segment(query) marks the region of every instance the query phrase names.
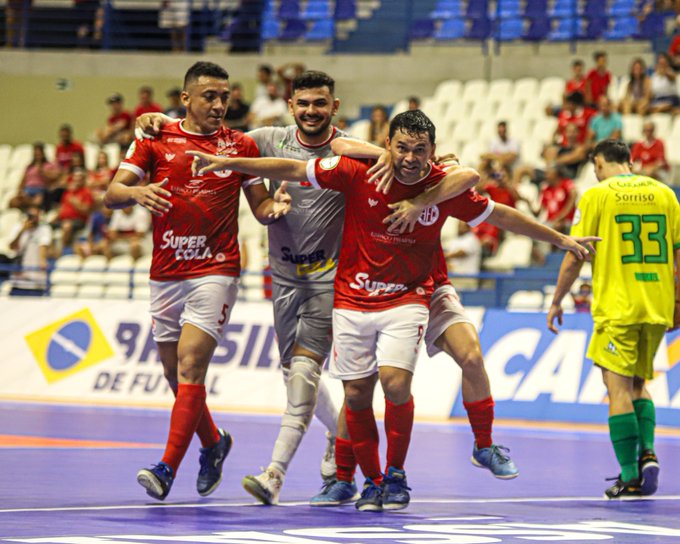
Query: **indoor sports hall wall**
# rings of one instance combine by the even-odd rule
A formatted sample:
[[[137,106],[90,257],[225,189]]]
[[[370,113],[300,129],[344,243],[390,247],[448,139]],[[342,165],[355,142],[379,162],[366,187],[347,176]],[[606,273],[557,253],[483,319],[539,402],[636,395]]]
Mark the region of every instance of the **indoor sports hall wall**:
[[[144,407],[169,406],[173,399],[166,386],[151,333],[147,302],[31,299],[7,299],[3,301],[3,326],[0,340],[5,350],[0,363],[0,399],[50,401]],[[565,325],[557,337],[547,330],[543,313],[509,313],[503,310],[470,309],[470,316],[480,327],[480,337],[499,418],[601,423],[606,420],[605,392],[600,373],[585,356],[592,324],[589,314],[565,315]],[[206,379],[210,405],[219,410],[280,414],[285,405],[285,392],[280,375],[270,303],[238,303],[225,340],[218,348]],[[456,365],[443,353],[430,360],[422,351],[413,387],[418,419],[440,419],[464,414],[460,394],[460,373]],[[657,422],[662,425],[677,425],[680,420],[680,332],[669,333],[654,362],[657,375],[650,388],[657,406]],[[341,397],[340,383],[324,376],[338,401]],[[375,411],[385,406],[380,398]]]

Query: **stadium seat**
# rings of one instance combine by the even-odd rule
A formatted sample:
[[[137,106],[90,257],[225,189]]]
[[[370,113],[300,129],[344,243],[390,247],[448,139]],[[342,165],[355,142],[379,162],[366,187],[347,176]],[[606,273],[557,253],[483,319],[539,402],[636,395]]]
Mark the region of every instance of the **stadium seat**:
[[[607,29],[608,25],[608,21],[607,17],[601,16],[592,16],[584,20],[585,24],[582,31],[580,32],[579,37],[582,40],[596,40],[600,39]]]
[[[551,141],[558,124],[557,119],[553,117],[543,116],[542,118],[538,119],[533,129],[531,139],[539,143],[544,144]]]
[[[307,30],[307,26],[304,20],[298,19],[290,19],[285,22],[284,27],[279,36],[279,40],[284,41],[296,41],[304,36]]]
[[[607,0],[585,0],[583,7],[581,11],[581,14],[588,17],[601,17],[605,15],[607,6]]]
[[[315,21],[314,21],[310,29],[305,35],[305,41],[321,41],[330,40],[334,38],[335,24],[333,19],[320,19]]]
[[[436,87],[433,97],[436,100],[447,105],[451,102],[458,100],[461,96],[463,85],[459,80],[445,80]]]
[[[422,100],[420,108],[435,124],[442,123],[444,119],[444,111],[445,105],[431,97],[429,97]]]
[[[484,262],[484,266],[487,270],[496,271],[509,271],[516,267],[526,267],[530,265],[531,257],[531,253],[533,242],[529,238],[517,235],[508,235],[501,245],[496,255],[489,258]]]
[[[0,147],[0,185],[8,169],[10,158],[12,151],[12,147],[6,144],[2,144]]]
[[[667,146],[671,141],[676,145],[677,140],[672,140],[671,135],[673,126],[673,117],[666,113],[659,113],[653,114],[648,119],[655,124],[655,136],[665,142]]]
[[[495,104],[488,100],[479,100],[473,104],[473,106],[469,114],[470,118],[479,122],[480,123],[487,119],[491,119],[495,117],[495,111],[496,109]]]
[[[553,7],[548,11],[549,16],[555,18],[574,18],[577,14],[578,0],[555,0]]]
[[[470,117],[465,117],[458,122],[450,135],[450,139],[455,143],[455,147],[460,148],[477,134],[477,130],[479,125],[479,121]]]
[[[549,104],[561,104],[566,82],[563,78],[557,77],[550,77],[541,79],[537,102],[539,103],[542,108]]]
[[[495,119],[500,120],[504,120],[514,125],[517,120],[522,119],[524,107],[523,103],[509,99],[500,103],[495,113]],[[516,133],[514,137],[519,137]]]
[[[499,21],[496,34],[496,39],[499,41],[515,41],[522,38],[524,30],[524,23],[522,19],[518,18],[514,18],[510,19],[503,19]]]
[[[308,0],[307,4],[302,12],[302,19],[308,20],[331,19],[331,12],[329,0]]]
[[[105,286],[101,284],[95,284],[92,283],[88,284],[80,285],[78,289],[76,294],[77,298],[92,299],[100,299],[104,297],[105,291]]]
[[[632,143],[642,138],[642,129],[643,121],[642,117],[636,114],[630,114],[628,115],[622,115],[622,121],[623,127],[622,134],[624,141],[628,143]]]
[[[280,25],[278,19],[265,19],[262,24],[261,35],[261,39],[265,41],[278,39],[279,34],[280,30]]]
[[[486,99],[489,101],[497,104],[509,99],[512,95],[514,87],[514,82],[509,79],[503,78],[501,79],[494,79],[489,84]]]
[[[366,139],[370,125],[370,120],[363,119],[355,122],[349,127],[348,132],[353,137],[360,139]]]
[[[554,25],[553,29],[548,33],[547,38],[548,41],[567,41],[576,39],[578,37],[580,24],[578,17],[565,17],[561,18],[555,19],[553,23]]]
[[[484,120],[483,119],[477,133],[477,140],[483,144],[486,149],[497,134],[497,120],[493,118],[488,118]]]
[[[130,255],[120,255],[114,257],[109,261],[106,273],[106,281],[107,285],[129,286],[131,278],[131,273],[134,269],[135,263]]]
[[[488,19],[489,15],[489,4],[488,0],[468,0],[465,16],[469,19]]]
[[[356,0],[336,0],[335,4],[335,8],[334,17],[336,21],[342,21],[354,19],[357,17]]]
[[[20,144],[13,148],[7,164],[8,170],[20,170],[23,172],[30,163],[33,155],[32,144]]]
[[[469,40],[482,41],[487,40],[491,34],[491,23],[490,18],[484,17],[470,19],[471,23],[465,32],[464,37]]]
[[[300,4],[298,0],[281,0],[277,14],[278,19],[282,20],[299,19],[300,17]]]
[[[521,4],[519,0],[497,0],[496,13],[496,18],[502,21],[504,19],[514,19],[520,17],[521,13]]]
[[[525,41],[541,41],[545,40],[551,28],[551,23],[549,17],[531,18],[528,28],[522,36]]]
[[[443,19],[458,18],[463,16],[463,8],[461,0],[438,0],[435,8],[430,15],[431,19]]]
[[[476,138],[469,141],[461,148],[459,158],[462,165],[475,165],[479,162],[479,158],[485,148],[482,145],[480,139]]]
[[[473,79],[464,83],[462,96],[461,97],[462,102],[466,104],[470,104],[487,98],[489,84],[486,80],[480,79]]]
[[[412,21],[409,31],[409,40],[421,40],[433,38],[435,31],[435,22],[431,19],[420,19]]]
[[[532,20],[542,19],[546,18],[547,14],[547,0],[526,0],[522,14],[523,17]]]
[[[444,20],[440,27],[435,31],[434,36],[435,40],[442,41],[457,40],[468,36],[465,35],[466,29],[466,24],[464,20],[456,18],[452,18]]]
[[[543,308],[545,295],[542,291],[532,290],[520,290],[513,293],[508,300],[507,307],[508,311],[541,311]]]
[[[603,39],[612,41],[619,40],[625,40],[633,38],[637,34],[638,28],[638,21],[636,17],[627,15],[629,16],[612,17],[611,28],[603,33]]]
[[[126,299],[130,298],[130,287],[125,285],[108,285],[105,289],[104,294],[104,298],[109,299]]]
[[[636,4],[635,0],[612,0],[607,13],[613,17],[630,17],[635,13],[636,9]]]
[[[524,77],[515,81],[511,98],[513,102],[527,103],[527,102],[535,100],[539,89],[539,82],[537,78],[533,77]]]

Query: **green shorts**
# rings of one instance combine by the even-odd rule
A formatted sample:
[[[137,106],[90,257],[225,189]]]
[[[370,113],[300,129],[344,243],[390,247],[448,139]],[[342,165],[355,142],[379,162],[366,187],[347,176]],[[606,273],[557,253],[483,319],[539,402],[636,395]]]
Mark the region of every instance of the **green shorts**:
[[[653,362],[656,352],[667,329],[666,325],[656,324],[618,325],[607,324],[599,326],[596,325],[588,347],[587,356],[597,365],[620,375],[628,377],[638,377],[648,380],[653,377]]]

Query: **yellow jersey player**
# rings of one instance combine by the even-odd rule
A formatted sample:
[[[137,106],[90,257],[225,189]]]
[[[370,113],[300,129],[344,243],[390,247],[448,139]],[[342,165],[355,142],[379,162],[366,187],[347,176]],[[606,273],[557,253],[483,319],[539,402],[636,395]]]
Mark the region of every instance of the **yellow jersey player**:
[[[602,238],[593,261],[593,299],[592,310],[594,329],[587,354],[602,371],[609,398],[609,426],[611,440],[621,471],[616,483],[604,492],[608,499],[633,498],[654,493],[658,485],[659,464],[654,451],[655,409],[644,382],[653,377],[653,359],[666,330],[680,325],[680,289],[674,280],[674,268],[678,270],[680,255],[680,221],[678,201],[673,191],[658,180],[630,173],[630,149],[621,141],[605,140],[595,146],[592,155],[599,184],[583,193],[572,227],[572,236],[596,235]],[[579,275],[582,263],[567,253],[562,264],[553,301],[547,317],[549,329],[556,333],[555,319],[561,326],[563,312],[560,304]]]

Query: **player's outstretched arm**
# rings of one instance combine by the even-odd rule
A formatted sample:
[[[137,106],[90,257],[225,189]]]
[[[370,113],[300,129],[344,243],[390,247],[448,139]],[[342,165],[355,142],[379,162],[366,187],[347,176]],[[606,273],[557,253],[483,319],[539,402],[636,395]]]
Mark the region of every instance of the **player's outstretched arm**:
[[[394,171],[391,152],[382,147],[357,139],[341,137],[334,139],[331,143],[331,149],[337,155],[345,155],[349,157],[360,159],[369,159],[376,160],[376,163],[369,168],[367,172],[370,176],[367,181],[370,183],[376,183],[376,191],[380,192],[387,193],[391,187],[394,177]]]
[[[407,229],[412,232],[419,217],[424,209],[455,197],[472,188],[479,182],[480,177],[477,171],[471,168],[458,166],[452,166],[447,171],[445,178],[439,183],[423,192],[411,200],[404,200],[388,206],[394,211],[384,219],[383,223],[392,223],[387,232],[395,232],[402,233]]]
[[[588,259],[589,255],[595,253],[593,243],[602,239],[596,236],[578,237],[571,237],[558,232],[551,228],[541,224],[532,218],[508,206],[496,203],[486,222],[508,231],[527,236],[535,240],[547,242],[561,249],[571,252],[579,259]]]
[[[262,224],[268,224],[287,214],[291,208],[292,200],[291,196],[287,193],[287,185],[284,180],[276,191],[273,197],[269,194],[263,183],[254,184],[244,187],[244,193],[255,218]]]
[[[582,267],[583,261],[576,258],[573,254],[568,252],[565,255],[561,266],[553,299],[547,315],[547,327],[554,333],[558,333],[558,329],[555,323],[555,319],[560,326],[563,324],[563,310],[561,304],[563,299],[571,290],[573,284],[579,276]]]
[[[675,330],[680,328],[680,282],[676,281],[675,284],[675,294],[674,313],[673,326],[671,330]],[[676,279],[680,273],[680,248],[674,250],[675,274]]]
[[[104,194],[104,203],[106,207],[113,209],[125,208],[138,203],[156,216],[161,216],[170,210],[172,204],[168,199],[173,195],[163,187],[167,182],[154,183],[144,186],[135,186],[140,179],[134,172],[120,168]]]
[[[135,119],[135,136],[137,139],[150,138],[158,135],[162,127],[167,124],[179,121],[162,113],[145,113]]]
[[[211,155],[197,151],[186,151],[187,155],[194,157],[192,165],[192,174],[200,176],[208,172],[219,170],[232,170],[249,175],[289,181],[308,181],[306,169],[307,162],[298,160],[277,158],[257,158],[231,157]]]

